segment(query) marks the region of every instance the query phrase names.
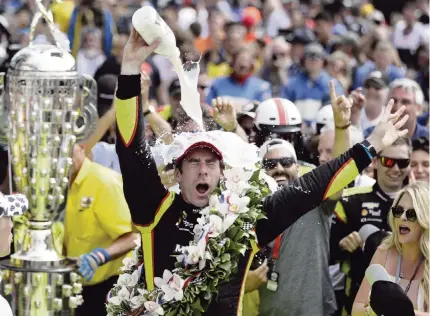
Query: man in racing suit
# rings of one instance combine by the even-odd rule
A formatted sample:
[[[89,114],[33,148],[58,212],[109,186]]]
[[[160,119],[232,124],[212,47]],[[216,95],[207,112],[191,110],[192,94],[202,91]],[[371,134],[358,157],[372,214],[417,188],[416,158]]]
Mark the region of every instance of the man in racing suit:
[[[375,172],[377,181],[373,186],[363,187],[355,187],[344,190],[342,198],[336,206],[332,224],[330,245],[331,255],[331,261],[342,261],[342,271],[348,275],[345,290],[346,299],[345,304],[345,311],[349,313],[364,276],[367,264],[363,254],[362,247],[365,240],[361,239],[359,232],[364,225],[370,224],[383,231],[389,231],[388,215],[396,194],[402,189],[410,169],[411,144],[409,138],[399,138],[394,143],[379,154],[376,162]]]
[[[167,190],[160,181],[157,169],[144,133],[144,120],[139,96],[141,91],[139,69],[140,64],[156,49],[159,40],[148,46],[133,28],[128,42],[125,47],[121,73],[116,94],[116,108],[118,140],[116,146],[123,178],[123,189],[132,217],[133,222],[141,233],[144,258],[144,279],[146,288],[150,290],[154,289],[154,276],[162,276],[164,269],[172,269],[176,260],[172,255],[179,245],[188,245],[193,238],[193,228],[199,216],[198,210],[208,205],[209,196],[216,187],[222,174],[222,153],[215,147],[208,148],[191,147],[186,150],[184,156],[176,160],[175,174],[181,189],[181,195]],[[397,112],[396,117],[387,117],[370,137],[368,141],[358,144],[338,158],[310,172],[266,199],[262,207],[268,219],[258,221],[256,232],[259,245],[266,245],[303,215],[346,186],[370,163],[373,156],[390,144],[401,134],[398,130],[402,125],[402,120],[393,125],[401,115]],[[237,272],[226,282],[219,284],[217,297],[211,300],[205,315],[240,315],[244,280],[257,247],[249,247],[245,254],[238,263]],[[205,183],[206,193],[201,193],[197,182],[189,179],[195,177],[194,172],[203,179],[210,176],[209,183]],[[215,177],[213,171],[216,167],[218,171]],[[192,163],[194,170],[189,169]]]

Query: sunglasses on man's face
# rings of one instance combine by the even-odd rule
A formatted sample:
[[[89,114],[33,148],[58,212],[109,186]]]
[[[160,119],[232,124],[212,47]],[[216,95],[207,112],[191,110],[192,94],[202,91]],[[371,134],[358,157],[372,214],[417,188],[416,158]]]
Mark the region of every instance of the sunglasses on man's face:
[[[379,156],[379,159],[381,163],[384,167],[391,168],[393,168],[397,163],[397,166],[401,169],[407,168],[408,167],[410,163],[410,159],[401,159],[391,158],[383,156]]]
[[[262,164],[264,169],[274,169],[278,164],[279,163],[282,167],[286,168],[290,168],[296,162],[294,158],[281,158],[277,159],[264,159]]]
[[[406,216],[407,220],[411,222],[415,222],[417,219],[417,215],[415,210],[413,209],[409,209],[405,210],[402,206],[395,206],[391,208],[392,213],[395,218],[400,218],[406,211]]]

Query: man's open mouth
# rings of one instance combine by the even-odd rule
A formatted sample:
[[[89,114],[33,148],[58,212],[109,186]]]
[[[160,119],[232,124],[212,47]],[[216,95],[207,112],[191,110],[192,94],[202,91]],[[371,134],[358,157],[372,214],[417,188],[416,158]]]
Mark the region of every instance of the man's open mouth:
[[[206,183],[199,183],[196,187],[197,192],[202,195],[206,194],[207,193],[209,189],[209,185]]]

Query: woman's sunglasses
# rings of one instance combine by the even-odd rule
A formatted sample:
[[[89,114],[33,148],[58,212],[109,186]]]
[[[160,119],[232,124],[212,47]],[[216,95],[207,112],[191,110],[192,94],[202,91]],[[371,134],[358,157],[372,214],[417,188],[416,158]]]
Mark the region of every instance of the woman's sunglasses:
[[[391,158],[383,156],[379,156],[379,159],[381,163],[384,167],[391,168],[393,168],[397,163],[397,166],[401,169],[407,168],[408,167],[410,163],[410,159],[399,159]]]
[[[417,220],[417,216],[415,210],[413,209],[409,209],[405,210],[402,206],[395,206],[391,208],[392,213],[395,218],[399,218],[404,214],[402,213],[406,212],[406,216],[407,220],[411,222],[415,222]]]
[[[281,166],[285,168],[290,168],[293,164],[297,163],[296,162],[294,158],[287,157],[289,158],[270,159],[264,159],[262,163],[263,168],[266,169],[273,169],[279,164],[277,163],[281,164]]]

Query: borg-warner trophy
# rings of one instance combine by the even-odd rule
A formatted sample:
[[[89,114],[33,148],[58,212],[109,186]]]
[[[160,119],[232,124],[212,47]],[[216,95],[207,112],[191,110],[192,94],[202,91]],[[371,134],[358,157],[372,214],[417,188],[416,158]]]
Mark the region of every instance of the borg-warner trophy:
[[[74,315],[76,309],[82,302],[80,278],[74,271],[74,267],[56,250],[51,230],[53,219],[64,205],[69,185],[69,176],[72,163],[72,150],[75,143],[86,139],[94,130],[97,119],[96,100],[96,84],[93,78],[78,75],[73,56],[62,45],[34,44],[30,40],[30,45],[17,53],[12,60],[6,76],[3,102],[7,112],[8,124],[7,131],[12,178],[17,191],[26,195],[29,201],[29,210],[25,216],[28,220],[24,241],[9,260],[1,260],[2,282],[0,289],[1,293],[9,302],[15,315],[28,316]],[[39,9],[31,26],[38,24],[34,20],[43,17],[53,31],[52,16],[38,0]]]

